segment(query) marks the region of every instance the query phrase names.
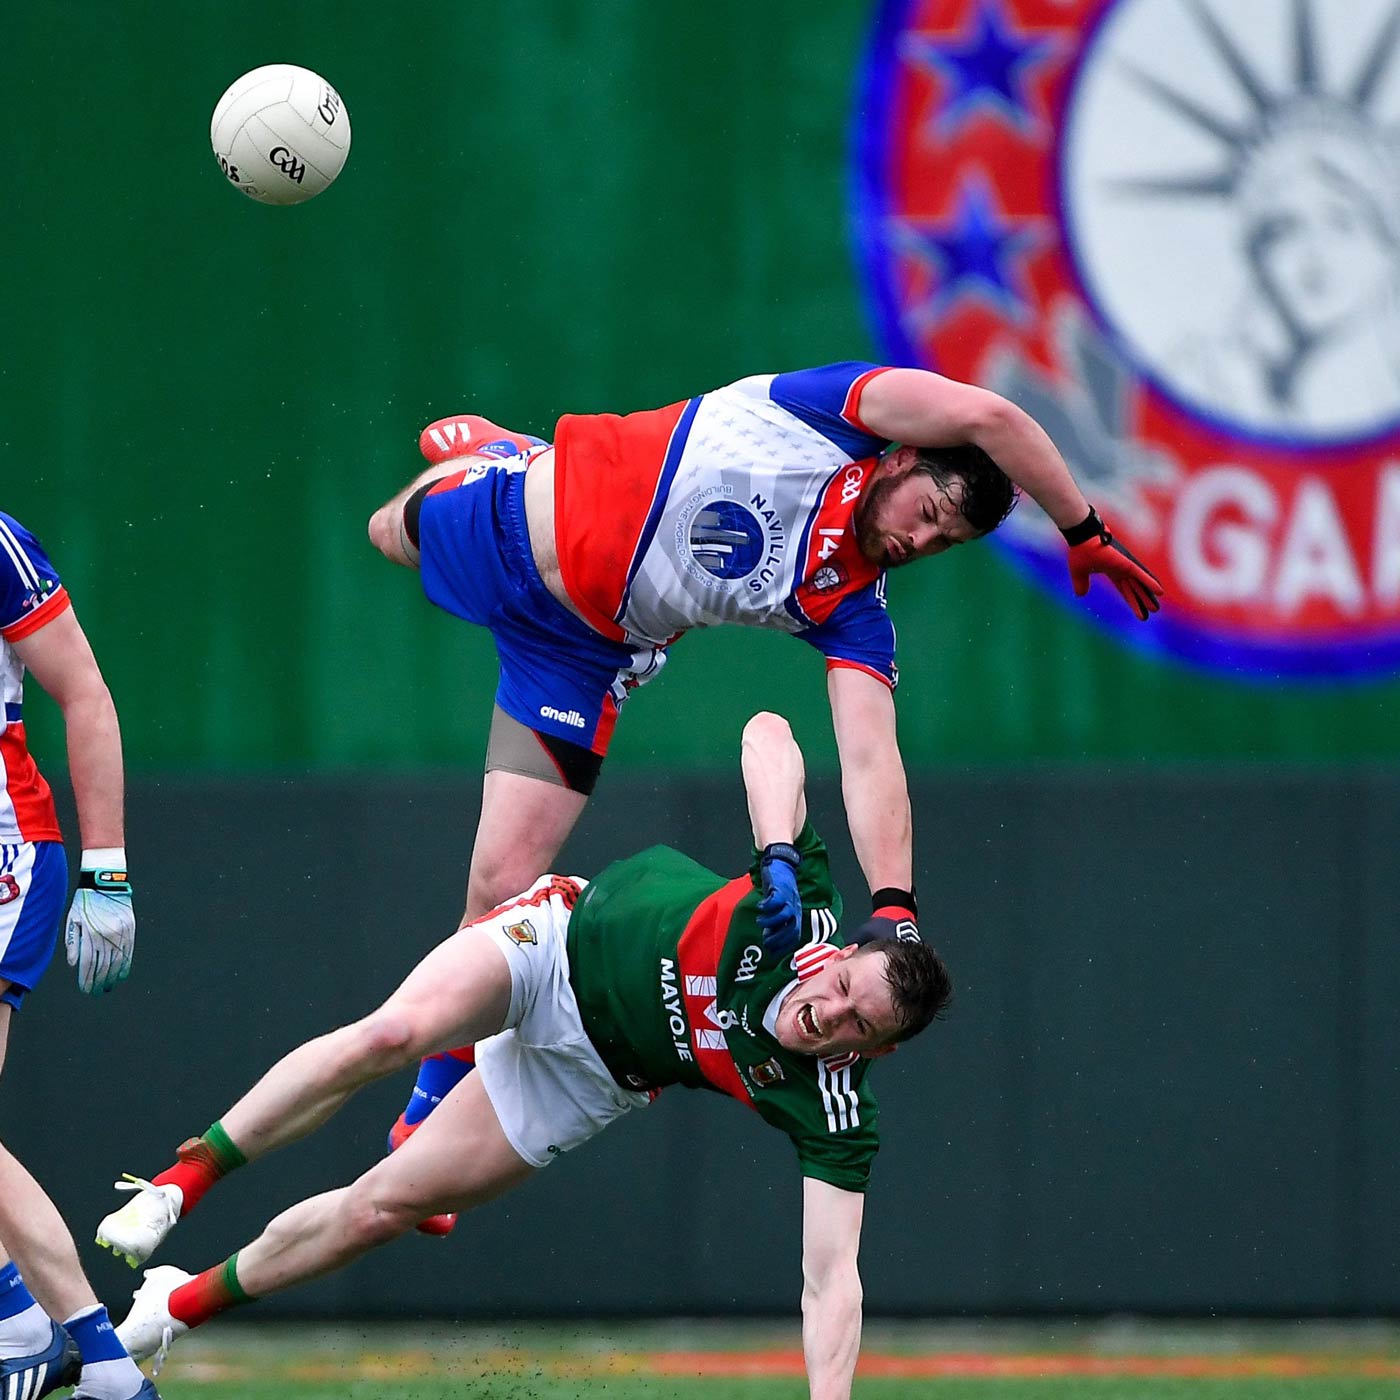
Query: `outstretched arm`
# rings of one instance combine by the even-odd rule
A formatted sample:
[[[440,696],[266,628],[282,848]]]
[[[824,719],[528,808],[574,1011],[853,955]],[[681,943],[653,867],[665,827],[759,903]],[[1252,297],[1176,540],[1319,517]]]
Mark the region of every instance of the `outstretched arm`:
[[[912,892],[912,818],[904,767],[897,740],[893,693],[885,683],[861,669],[837,666],[828,672],[828,691],[841,766],[843,794],[855,853],[873,893],[887,892],[875,901],[880,908],[900,904],[913,914],[912,897],[902,903],[888,896],[893,892]]]
[[[774,712],[758,712],[746,723],[742,736],[741,763],[755,844],[761,850],[772,843],[792,843],[806,822],[805,775],[803,757],[786,720]]]
[[[860,402],[861,419],[872,432],[906,445],[934,447],[971,443],[985,451],[1011,480],[1029,494],[1059,527],[1069,547],[1068,562],[1075,594],[1087,594],[1092,574],[1105,574],[1142,621],[1158,609],[1162,584],[1108,529],[1086,500],[1052,440],[1034,419],[1008,400],[988,390],[922,370],[899,368],[875,376],[865,387]]]
[[[803,932],[803,912],[797,874],[803,856],[794,844],[806,821],[803,757],[786,720],[774,713],[761,712],[750,718],[742,734],[741,761],[755,843],[760,850],[759,871],[762,894],[756,917],[767,953],[784,959],[796,948]]]
[[[862,1323],[862,1291],[857,1262],[864,1198],[862,1194],[842,1190],[816,1178],[804,1178],[803,1249],[803,1343],[811,1400],[848,1400],[858,1355]]]
[[[1055,445],[1038,423],[1014,404],[991,391],[923,370],[899,368],[878,375],[865,386],[860,403],[861,420],[873,433],[907,445],[935,447],[971,443],[984,450],[1017,486],[1026,491],[1062,530],[1086,520],[1090,508]]]

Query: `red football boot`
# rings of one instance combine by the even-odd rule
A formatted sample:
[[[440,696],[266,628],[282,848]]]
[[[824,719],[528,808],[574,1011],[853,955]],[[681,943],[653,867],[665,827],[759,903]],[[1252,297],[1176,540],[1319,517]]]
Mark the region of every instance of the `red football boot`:
[[[432,466],[467,456],[479,455],[506,458],[521,454],[533,447],[545,445],[542,439],[526,434],[511,432],[478,415],[462,414],[438,420],[424,429],[419,437],[419,451]]]
[[[442,1213],[425,1218],[414,1227],[421,1233],[431,1236],[446,1236],[453,1230],[458,1218],[457,1213]],[[401,1147],[426,1119],[411,1125],[405,1121],[405,1115],[401,1114],[391,1129],[388,1140],[388,1146],[391,1153]]]

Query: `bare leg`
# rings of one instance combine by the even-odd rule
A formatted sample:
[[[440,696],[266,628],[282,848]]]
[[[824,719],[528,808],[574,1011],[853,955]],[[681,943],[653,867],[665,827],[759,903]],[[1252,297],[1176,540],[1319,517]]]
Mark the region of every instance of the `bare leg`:
[[[471,461],[472,457],[464,457],[428,467],[392,497],[371,516],[368,527],[369,538],[376,549],[392,562],[407,567],[417,569],[419,564],[419,550],[407,536],[404,529],[403,515],[404,505],[410,495],[424,484],[438,480],[462,469],[462,464]]]
[[[329,1119],[359,1088],[432,1052],[492,1035],[502,1028],[510,1005],[511,981],[507,960],[483,928],[461,929],[427,955],[381,1008],[365,1018],[302,1045],[278,1062],[221,1120],[225,1130],[248,1160],[305,1136]]]
[[[479,1076],[473,1074],[455,1089],[408,1142],[347,1187],[303,1201],[275,1218],[258,1238],[238,1253],[238,1283],[251,1297],[259,1297],[338,1269],[353,1259],[413,1228],[423,1217],[439,1211],[465,1211],[501,1195],[535,1171],[517,1155],[505,1137]]]
[[[485,773],[480,817],[473,849],[464,921],[476,919],[527,888],[548,871],[587,803],[588,796],[534,777],[496,769]]]
[[[57,1209],[37,1181],[7,1149],[0,1145],[0,1238],[4,1247],[0,1255],[0,1265],[12,1258],[31,1293],[51,1318],[64,1319],[99,1302],[82,1271],[73,1240]],[[0,1003],[0,1068],[4,1061],[13,1011],[9,1005]],[[0,982],[0,991],[8,987],[8,982]]]

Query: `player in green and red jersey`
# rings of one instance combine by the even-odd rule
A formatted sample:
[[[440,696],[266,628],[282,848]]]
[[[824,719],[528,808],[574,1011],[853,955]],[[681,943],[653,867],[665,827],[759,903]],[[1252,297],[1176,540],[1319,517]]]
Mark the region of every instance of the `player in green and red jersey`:
[[[435,1049],[475,1039],[479,1072],[464,1079],[405,1144],[349,1186],[304,1201],[280,1215],[244,1250],[198,1276],[167,1265],[149,1270],[118,1335],[138,1358],[164,1352],[176,1337],[232,1306],[331,1271],[442,1210],[467,1210],[511,1188],[670,1084],[707,1088],[738,1099],[793,1139],[804,1178],[803,1277],[804,1344],[813,1397],[847,1397],[860,1340],[861,1292],[856,1262],[865,1190],[878,1144],[875,1103],[865,1082],[870,1062],[929,1024],[951,995],[947,971],[931,948],[886,920],[872,920],[846,945],[837,931],[840,908],[823,845],[806,821],[802,757],[784,719],[764,713],[745,726],[742,764],[758,854],[748,875],[729,881],[660,846],[606,868],[594,881],[548,875],[517,899],[458,931],[427,956],[377,1012],[292,1051],[202,1137],[185,1145],[168,1173],[184,1199],[128,1253],[147,1258],[197,1199],[233,1167],[310,1133],[362,1086]],[[794,873],[807,938],[790,958],[766,952],[759,917],[765,899],[763,871],[775,861]]]

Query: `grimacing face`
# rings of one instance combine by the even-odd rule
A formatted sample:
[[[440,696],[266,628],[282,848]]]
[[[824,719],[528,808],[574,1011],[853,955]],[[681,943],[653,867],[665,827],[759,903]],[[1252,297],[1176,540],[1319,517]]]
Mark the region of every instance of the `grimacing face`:
[[[860,955],[858,947],[850,946],[840,949],[819,972],[793,988],[782,1005],[776,1024],[776,1038],[786,1050],[826,1058],[854,1052],[872,1058],[893,1052],[892,1038],[900,1029],[894,1007],[892,990],[885,976],[886,956],[877,952]]]
[[[911,449],[903,449],[883,459],[855,512],[855,527],[858,545],[867,559],[886,568],[895,568],[976,538],[976,533],[960,513],[963,483],[955,478],[946,489],[927,473],[911,471],[914,455]]]

